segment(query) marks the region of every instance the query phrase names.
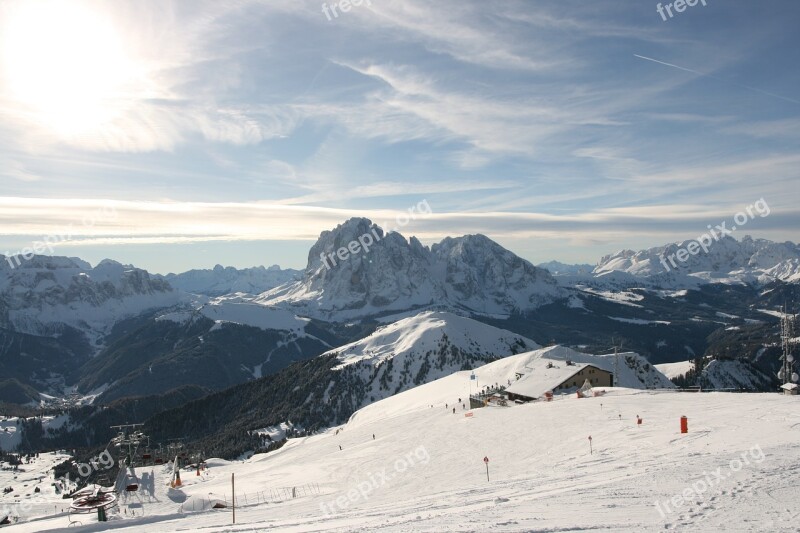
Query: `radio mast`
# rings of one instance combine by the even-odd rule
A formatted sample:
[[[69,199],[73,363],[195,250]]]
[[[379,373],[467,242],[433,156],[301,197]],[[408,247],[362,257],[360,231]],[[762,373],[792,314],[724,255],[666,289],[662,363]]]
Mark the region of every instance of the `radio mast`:
[[[790,315],[785,304],[781,316],[782,369],[778,377],[784,382],[783,389],[788,394],[797,394],[798,382],[800,378],[794,367],[794,357],[792,353],[792,341],[794,337],[794,325],[795,315]]]

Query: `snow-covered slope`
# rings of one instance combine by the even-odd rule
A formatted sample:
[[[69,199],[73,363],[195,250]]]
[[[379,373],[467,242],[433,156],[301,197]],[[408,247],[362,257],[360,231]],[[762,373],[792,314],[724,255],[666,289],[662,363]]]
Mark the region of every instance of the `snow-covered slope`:
[[[147,310],[173,306],[181,300],[180,294],[164,281],[150,276],[146,271],[106,259],[94,267],[78,258],[35,256],[13,268],[0,255],[0,324],[14,331],[33,335],[57,337],[66,325],[83,332],[96,344],[119,319],[138,315]]]
[[[694,360],[689,360],[685,361],[681,361],[672,363],[667,363],[655,365],[657,369],[670,379],[682,376],[684,376],[687,372],[695,367]]]
[[[456,371],[478,367],[488,362],[537,348],[537,344],[528,338],[447,312],[424,312],[382,327],[364,339],[329,351],[322,356],[335,356],[339,362],[333,369],[331,380],[335,384],[334,391],[348,391],[344,398],[329,392],[326,401],[335,412],[348,416],[355,410],[375,401],[449,375]]]
[[[421,358],[425,353],[437,351],[441,348],[443,339],[447,340],[451,346],[464,350],[470,350],[473,356],[484,358],[488,360],[539,347],[534,341],[513,333],[447,312],[432,312],[428,311],[396,322],[380,328],[365,338],[326,353],[337,355],[342,362],[340,368],[354,363],[365,362],[376,367],[393,358],[398,365],[407,358]],[[418,371],[418,364],[411,371]]]
[[[107,524],[118,532],[226,531],[335,532],[467,532],[592,531],[629,533],[669,531],[797,532],[795,471],[800,460],[797,438],[797,398],[773,394],[691,394],[613,389],[603,397],[479,409],[467,417],[433,400],[408,409],[408,395],[399,395],[367,407],[344,426],[314,436],[290,440],[282,449],[241,461],[210,460],[208,471],[183,471],[183,487],[169,490],[170,465],[137,469],[144,482],[137,496],[122,494],[120,513]],[[45,476],[40,503],[29,510],[14,506],[27,520],[9,529],[18,532],[68,531],[68,517],[50,514],[64,503]],[[231,502],[232,473],[236,489],[236,525],[230,508],[210,510],[210,501]],[[103,531],[91,514],[81,517],[84,529]],[[451,397],[453,392],[428,389],[429,398]],[[680,434],[680,416],[688,416],[688,434]],[[35,483],[35,475],[15,483]]]
[[[550,274],[522,259],[482,235],[448,238],[428,249],[412,236],[408,241],[396,231],[386,234],[368,219],[354,218],[322,234],[309,253],[308,265],[301,280],[269,291],[260,296],[259,300],[267,304],[291,306],[299,313],[331,319],[342,320],[428,306],[437,306],[463,309],[473,313],[507,315],[515,310],[535,308],[565,295]],[[366,253],[363,248],[343,259],[335,258],[338,251],[365,240],[365,235],[373,242]]]
[[[193,270],[178,274],[170,273],[163,277],[176,289],[191,293],[212,296],[218,296],[233,293],[259,294],[299,278],[301,271],[290,269],[282,270],[277,264],[266,268],[262,266],[242,269],[217,265],[213,269]]]
[[[758,390],[769,390],[771,384],[775,381],[773,377],[767,375],[748,362],[739,360],[712,360],[703,368],[700,383],[704,388],[713,389],[735,389]]]
[[[456,372],[433,382],[413,388],[375,406],[368,406],[353,415],[350,422],[369,420],[378,412],[383,413],[390,411],[392,415],[409,412],[431,404],[455,403],[458,398],[468,398],[470,394],[485,386],[505,386],[515,381],[517,374],[525,374],[539,359],[547,359],[557,362],[563,362],[568,359],[575,362],[591,364],[609,372],[614,372],[614,354],[604,355],[585,354],[563,346],[556,345],[510,356],[484,365],[476,369]],[[637,353],[620,353],[618,366],[619,386],[638,389],[674,388],[674,384]],[[474,372],[476,380],[470,379]]]
[[[308,319],[300,318],[286,310],[257,304],[252,302],[230,301],[224,297],[202,306],[199,310],[200,314],[215,321],[215,327],[221,327],[227,323],[255,327],[265,330],[280,330],[289,331],[299,334],[303,332],[305,326],[309,321]]]
[[[793,281],[800,279],[800,246],[791,242],[778,243],[764,239],[754,239],[746,235],[740,242],[729,235],[709,244],[707,252],[697,247],[696,242],[691,240],[639,251],[625,250],[603,257],[593,272],[594,279],[613,273],[629,274],[635,279],[663,287],[678,288],[690,288],[700,284],[714,282],[730,282],[764,283],[776,280]],[[687,253],[688,259],[684,262],[679,261],[676,255],[680,250],[698,250],[695,256]],[[605,278],[608,282],[624,283],[625,279]]]

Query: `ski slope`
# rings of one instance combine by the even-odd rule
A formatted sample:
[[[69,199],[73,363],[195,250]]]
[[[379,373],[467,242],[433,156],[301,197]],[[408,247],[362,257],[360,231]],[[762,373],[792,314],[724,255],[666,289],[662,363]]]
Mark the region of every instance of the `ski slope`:
[[[693,360],[689,360],[685,361],[681,361],[672,363],[666,363],[655,365],[657,369],[670,379],[684,375],[695,366]]]
[[[209,531],[337,531],[511,532],[534,531],[797,531],[797,475],[800,468],[800,414],[798,398],[773,394],[684,393],[610,388],[604,397],[579,399],[569,396],[552,402],[478,409],[468,418],[462,408],[454,414],[440,400],[453,392],[447,378],[423,386],[436,403],[418,406],[411,391],[380,401],[355,414],[348,424],[311,437],[292,440],[280,450],[241,462],[211,461],[211,468],[201,476],[184,471],[181,491],[168,491],[169,467],[151,470],[155,480],[154,501],[145,503],[142,516],[122,518],[108,524],[67,529],[66,517],[47,518],[10,527],[8,531],[99,531],[109,528],[126,532]],[[237,494],[236,526],[230,509],[207,509],[215,500],[231,501],[231,474],[235,474]],[[297,490],[297,498],[291,498],[291,487],[319,487],[318,495]],[[679,433],[679,416],[688,416],[689,434]],[[482,458],[489,457],[489,481]]]

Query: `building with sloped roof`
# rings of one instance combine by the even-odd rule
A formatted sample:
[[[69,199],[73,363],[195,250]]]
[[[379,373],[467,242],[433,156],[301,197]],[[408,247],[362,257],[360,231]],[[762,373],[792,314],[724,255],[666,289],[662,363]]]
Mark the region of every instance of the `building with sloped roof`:
[[[532,401],[542,397],[548,392],[557,393],[579,388],[588,380],[593,387],[613,387],[613,374],[592,364],[553,359],[543,357],[535,361],[521,372],[522,376],[505,390],[510,400]]]

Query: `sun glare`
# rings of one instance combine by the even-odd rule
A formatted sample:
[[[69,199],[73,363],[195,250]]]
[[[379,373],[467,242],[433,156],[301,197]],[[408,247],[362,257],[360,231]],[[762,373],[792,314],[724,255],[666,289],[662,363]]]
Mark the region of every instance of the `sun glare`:
[[[69,136],[89,133],[115,118],[126,101],[124,92],[134,73],[133,65],[126,55],[122,42],[110,19],[75,2],[27,2],[13,4],[4,12],[2,52],[5,91],[9,96],[24,105],[31,118],[43,124],[59,135]]]

